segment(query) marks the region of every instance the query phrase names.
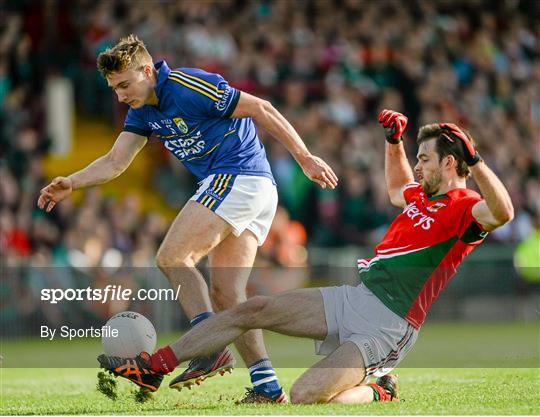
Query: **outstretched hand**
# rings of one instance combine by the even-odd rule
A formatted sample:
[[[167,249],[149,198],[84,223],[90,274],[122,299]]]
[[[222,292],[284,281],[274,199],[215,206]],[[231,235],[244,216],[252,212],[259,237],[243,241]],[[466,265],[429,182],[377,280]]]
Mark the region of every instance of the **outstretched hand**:
[[[73,189],[73,185],[71,179],[68,177],[57,177],[48,185],[40,190],[40,194],[37,205],[40,209],[44,209],[48,212],[50,212],[58,202],[62,201],[70,195]]]
[[[311,180],[317,183],[320,187],[324,189],[328,187],[332,189],[336,187],[338,182],[338,178],[332,169],[325,161],[318,157],[310,155],[302,161],[301,166],[305,175]]]

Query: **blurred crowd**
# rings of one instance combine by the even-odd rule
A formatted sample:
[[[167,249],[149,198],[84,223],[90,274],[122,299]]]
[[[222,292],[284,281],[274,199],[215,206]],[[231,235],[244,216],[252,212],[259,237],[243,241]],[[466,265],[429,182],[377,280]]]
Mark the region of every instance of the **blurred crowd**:
[[[316,0],[312,1],[130,1],[126,0],[30,1],[5,2],[0,15],[0,263],[10,267],[19,265],[92,267],[126,265],[149,266],[168,225],[159,214],[141,212],[140,202],[133,195],[120,200],[104,198],[97,189],[86,192],[83,204],[62,203],[49,215],[35,208],[37,194],[45,182],[42,162],[51,148],[45,125],[44,88],[49,77],[60,75],[72,79],[80,113],[110,117],[120,126],[126,109],[119,105],[94,67],[97,54],[131,32],[143,39],[155,60],[166,59],[171,67],[197,67],[222,74],[233,86],[270,100],[295,127],[312,152],[328,161],[341,179],[336,190],[321,190],[306,179],[297,164],[276,140],[261,132],[277,181],[282,205],[268,243],[263,247],[260,264],[301,266],[306,264],[305,246],[371,245],[380,238],[396,212],[387,201],[384,178],[384,135],[375,120],[380,109],[389,108],[403,112],[410,118],[405,141],[410,160],[415,160],[415,134],[421,125],[438,121],[453,121],[468,129],[477,141],[480,153],[509,188],[516,210],[515,221],[492,234],[491,241],[517,242],[527,238],[540,223],[540,6],[537,0],[481,1]],[[178,172],[165,152],[155,180],[157,189],[170,197],[180,184],[194,183],[185,171]],[[13,295],[18,290],[1,285],[2,311],[18,310]],[[46,277],[28,277],[29,287],[51,286]],[[32,297],[32,292],[21,291],[20,297]],[[180,194],[189,196],[191,187]]]

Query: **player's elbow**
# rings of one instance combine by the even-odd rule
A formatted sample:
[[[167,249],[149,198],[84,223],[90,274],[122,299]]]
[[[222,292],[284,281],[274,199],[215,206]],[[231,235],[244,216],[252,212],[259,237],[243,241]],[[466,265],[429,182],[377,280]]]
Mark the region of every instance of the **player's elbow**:
[[[391,204],[396,207],[403,208],[405,205],[405,201],[401,192],[401,190],[393,191],[388,189],[388,193]]]
[[[513,205],[511,200],[509,197],[502,201],[497,210],[492,210],[493,214],[500,226],[501,226],[513,220],[515,214]]]
[[[271,114],[277,111],[270,101],[258,98],[255,103],[252,110],[252,118],[256,121],[261,121],[268,117]]]
[[[497,218],[498,222],[500,223],[499,226],[501,226],[512,221],[514,218],[514,209],[512,205],[508,207],[499,214]]]
[[[265,112],[269,112],[276,111],[275,107],[274,107],[270,101],[263,99],[258,99],[257,101],[257,105],[259,112],[263,113]]]
[[[402,207],[401,200],[396,198],[393,198],[391,195],[390,197],[390,201],[393,206],[398,207]]]
[[[508,208],[492,214],[492,220],[487,224],[483,224],[484,230],[490,232],[510,222],[514,219],[514,210],[512,206]]]

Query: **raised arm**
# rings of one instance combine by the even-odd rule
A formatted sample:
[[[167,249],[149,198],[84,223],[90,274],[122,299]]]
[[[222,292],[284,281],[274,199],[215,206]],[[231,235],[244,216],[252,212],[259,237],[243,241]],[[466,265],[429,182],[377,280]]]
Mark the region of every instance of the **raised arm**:
[[[117,177],[127,169],[139,151],[143,148],[147,141],[146,137],[140,136],[133,133],[124,131],[118,137],[110,151],[105,155],[97,159],[83,169],[67,177],[55,177],[52,182],[41,190],[38,200],[38,207],[44,209],[48,212],[52,210],[55,205],[66,198],[74,190],[107,182]]]
[[[256,97],[242,91],[236,108],[231,116],[233,118],[240,118],[251,117],[257,126],[261,127],[268,131],[271,135],[283,144],[302,168],[307,177],[318,184],[323,188],[329,187],[334,189],[338,183],[338,178],[329,165],[321,159],[311,154],[298,134],[290,123],[273,106],[270,102]]]
[[[472,214],[476,221],[487,231],[491,231],[499,227],[512,220],[514,216],[514,209],[508,192],[503,184],[495,174],[482,160],[480,156],[474,147],[472,138],[465,132],[456,125],[451,123],[441,123],[440,127],[446,130],[445,136],[448,141],[459,143],[459,156],[467,163],[484,199],[473,206]]]
[[[479,162],[471,168],[472,175],[479,188],[484,200],[476,204],[472,210],[472,215],[481,226],[487,231],[491,231],[499,227],[512,220],[514,216],[514,209],[508,192],[503,184],[491,169],[483,162]]]
[[[408,184],[414,181],[413,172],[407,159],[404,147],[402,141],[402,136],[408,121],[407,117],[400,113],[389,110],[383,110],[379,116],[379,121],[385,129],[386,142],[385,149],[385,177],[388,194],[393,205],[399,207],[404,207],[406,204],[403,194],[403,187]]]

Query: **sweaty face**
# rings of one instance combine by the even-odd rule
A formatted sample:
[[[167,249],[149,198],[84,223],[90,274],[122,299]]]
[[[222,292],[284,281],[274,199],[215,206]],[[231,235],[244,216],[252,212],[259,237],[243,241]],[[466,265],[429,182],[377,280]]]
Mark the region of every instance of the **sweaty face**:
[[[435,140],[433,139],[422,142],[419,147],[417,155],[418,162],[414,169],[415,173],[425,192],[429,195],[437,195],[442,182],[442,167],[439,160],[439,156],[435,150]]]
[[[138,70],[128,69],[121,72],[110,74],[107,78],[108,85],[116,92],[119,102],[123,102],[134,108],[142,107],[148,100],[153,90],[153,88],[149,78],[148,78],[143,70]]]

